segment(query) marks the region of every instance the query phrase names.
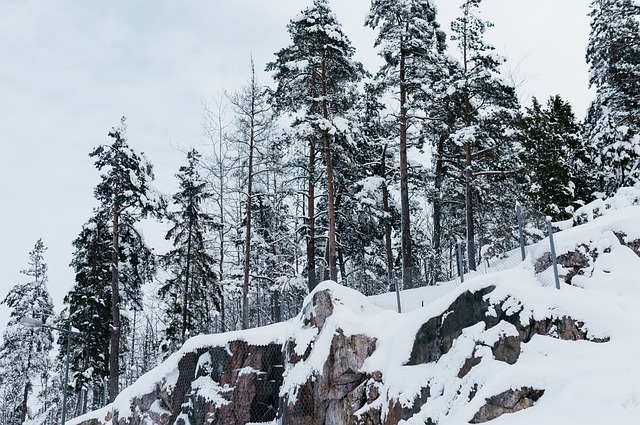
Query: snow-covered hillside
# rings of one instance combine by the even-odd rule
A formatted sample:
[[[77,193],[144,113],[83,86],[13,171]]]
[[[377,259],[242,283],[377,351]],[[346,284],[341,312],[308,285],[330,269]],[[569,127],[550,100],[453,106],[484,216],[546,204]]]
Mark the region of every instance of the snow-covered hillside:
[[[303,311],[291,321],[259,329],[193,338],[177,353],[120,394],[114,404],[75,420],[96,422],[171,423],[179,418],[201,424],[199,409],[207,409],[211,423],[380,423],[457,425],[490,421],[494,424],[637,424],[640,417],[640,342],[637,335],[640,322],[640,190],[622,190],[614,199],[592,203],[577,212],[579,225],[559,223],[564,230],[555,235],[563,283],[560,290],[549,284],[548,239],[528,248],[528,258],[516,268],[471,279],[425,307],[401,314],[374,306],[365,296],[329,281],[322,284],[306,299]],[[267,394],[263,389],[248,391],[265,374],[273,374],[274,366],[284,366],[280,374],[272,378],[278,398],[271,405],[275,419],[259,422],[254,416],[237,411],[244,402],[238,393]],[[271,365],[259,347],[271,347],[277,354]],[[187,373],[183,362],[190,354],[196,363]],[[224,360],[217,363],[214,350],[222,348]],[[238,341],[244,341],[242,351],[237,347]]]

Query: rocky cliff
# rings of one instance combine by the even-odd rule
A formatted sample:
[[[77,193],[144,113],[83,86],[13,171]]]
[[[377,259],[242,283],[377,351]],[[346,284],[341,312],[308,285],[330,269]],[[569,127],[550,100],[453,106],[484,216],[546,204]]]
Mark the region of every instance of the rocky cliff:
[[[640,376],[640,346],[635,342],[640,311],[640,282],[636,276],[640,267],[640,210],[633,208],[585,223],[582,233],[573,228],[557,235],[563,284],[560,291],[541,283],[538,276],[548,268],[544,244],[530,251],[539,253],[514,269],[476,278],[424,308],[404,314],[378,309],[359,293],[327,281],[306,298],[302,312],[291,321],[259,329],[193,338],[167,361],[122,392],[113,404],[74,421],[80,424],[261,424],[454,424],[487,422],[528,424],[551,423],[634,423],[640,413],[640,385],[634,377]]]
[[[522,346],[538,335],[569,341],[583,340],[595,343],[605,342],[606,338],[590,336],[581,321],[568,316],[531,317],[522,306],[514,307],[512,298],[495,301],[490,298],[496,286],[487,286],[463,292],[439,314],[426,318],[410,338],[411,346],[406,359],[396,368],[406,373],[421,366],[437,365],[444,358],[445,374],[427,374],[414,390],[398,392],[388,386],[387,368],[373,369],[365,364],[375,352],[378,340],[374,332],[358,333],[351,332],[352,323],[342,328],[341,321],[333,317],[337,307],[350,309],[355,319],[363,305],[345,305],[344,298],[360,298],[333,284],[327,283],[311,296],[298,320],[299,329],[294,333],[303,337],[302,342],[294,337],[259,345],[243,340],[241,334],[232,334],[224,344],[184,349],[170,360],[176,367],[164,376],[152,371],[157,380],[148,391],[124,391],[113,407],[79,423],[89,425],[110,422],[116,424],[237,424],[278,422],[285,424],[395,424],[413,417],[432,399],[447,397],[456,403],[473,401],[483,383],[472,371],[483,362],[499,362],[512,366],[519,360]],[[471,418],[470,423],[482,423],[502,415],[531,407],[544,395],[545,389],[533,384],[498,392],[485,400]],[[443,382],[454,382],[455,394],[446,394]],[[426,423],[438,423],[436,417],[428,418]],[[392,321],[393,314],[378,312]],[[375,329],[371,324],[362,323],[364,328]],[[399,327],[396,332],[403,333],[408,329]],[[270,329],[279,335],[282,329]],[[125,408],[120,407],[128,396]]]

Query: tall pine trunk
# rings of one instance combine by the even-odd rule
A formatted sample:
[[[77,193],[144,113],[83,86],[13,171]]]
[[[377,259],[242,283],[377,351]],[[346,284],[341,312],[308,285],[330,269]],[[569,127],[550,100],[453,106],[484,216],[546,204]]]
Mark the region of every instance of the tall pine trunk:
[[[393,258],[391,234],[392,227],[391,224],[391,215],[389,201],[389,193],[386,179],[387,175],[386,158],[388,145],[385,145],[383,151],[381,161],[381,175],[383,178],[382,195],[384,218],[385,249],[386,251],[387,277],[391,290],[393,279]]]
[[[407,102],[407,86],[405,65],[406,59],[404,50],[405,38],[401,37],[401,44],[399,77],[400,81],[400,169],[401,221],[402,261],[402,280],[404,289],[409,289],[413,288],[412,265],[412,249],[410,227],[409,195],[408,182],[407,138],[408,117]]]
[[[31,383],[28,377],[28,373],[31,366],[31,356],[33,349],[33,330],[30,330],[29,335],[29,347],[27,361],[26,369],[27,379],[24,386],[23,397],[21,405],[21,415],[20,424],[24,423],[26,420],[28,408],[28,398],[31,387]],[[37,274],[36,277],[37,280]]]
[[[447,134],[442,134],[439,138],[436,151],[436,158],[434,182],[434,193],[432,201],[433,207],[433,268],[433,283],[439,282],[442,278],[442,204],[441,193],[444,176],[443,155],[444,157],[444,144],[447,138]]]
[[[188,239],[187,242],[186,269],[185,267],[185,279],[183,299],[182,312],[182,322],[181,339],[184,344],[187,331],[188,323],[189,309],[189,288],[190,278],[191,256],[192,234],[193,222],[193,218],[190,218]]]
[[[329,279],[337,282],[337,265],[336,242],[336,218],[335,207],[334,178],[331,147],[331,137],[326,129],[323,131],[325,146],[325,159],[327,171],[327,185],[328,219],[328,238],[327,242],[328,250],[328,261]],[[322,72],[321,76],[322,82],[322,112],[324,120],[329,121],[329,115],[327,97],[327,86],[326,51],[323,51],[322,64]]]
[[[465,143],[465,170],[466,196],[465,198],[466,210],[467,256],[469,270],[476,271],[475,245],[474,209],[473,198],[473,187],[472,183],[473,177],[471,143],[468,139]],[[465,110],[465,123],[466,127],[471,127],[472,111],[470,97],[468,80],[465,83],[465,92],[464,96]],[[468,52],[465,32],[464,48],[463,55],[465,79],[468,78]]]
[[[315,258],[315,185],[314,181],[315,177],[315,138],[310,136],[309,143],[309,176],[307,200],[308,200],[307,215],[307,262],[308,284],[308,289],[310,293],[317,285]]]
[[[309,293],[317,286],[315,252],[315,167],[316,141],[314,136],[310,136],[309,141],[309,160],[308,171],[309,175],[307,201],[308,201],[307,216],[307,261],[308,287]],[[314,101],[311,106],[311,115],[317,114],[317,103]],[[315,71],[312,78],[311,91],[312,98],[315,85]]]
[[[119,274],[118,270],[119,264],[119,242],[118,235],[119,231],[120,207],[118,202],[119,194],[119,189],[117,186],[114,191],[113,217],[112,238],[111,291],[111,307],[112,321],[110,329],[109,377],[109,398],[110,402],[114,401],[119,392],[119,358],[121,329],[120,306],[119,285]]]

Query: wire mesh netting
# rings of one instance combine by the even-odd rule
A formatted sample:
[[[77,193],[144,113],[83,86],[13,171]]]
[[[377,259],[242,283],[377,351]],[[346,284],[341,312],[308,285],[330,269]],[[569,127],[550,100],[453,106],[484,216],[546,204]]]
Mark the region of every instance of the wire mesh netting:
[[[453,263],[457,276],[450,280],[437,282],[435,284],[409,289],[402,289],[400,279],[391,283],[391,287],[397,286],[398,290],[368,297],[372,303],[384,309],[408,312],[435,302],[452,291],[463,282],[479,276],[511,269],[520,265],[525,261],[530,261],[534,264],[536,276],[543,286],[556,286],[556,280],[553,266],[554,262],[549,236],[549,222],[545,215],[537,211],[529,209],[524,209],[518,206],[516,219],[506,232],[506,236],[493,243],[482,246],[478,253],[478,262],[475,266],[475,270],[470,270],[464,255],[465,249],[462,241],[457,241],[457,249],[450,250],[456,255],[447,261]],[[563,274],[566,275],[570,272],[558,266],[561,283]]]
[[[135,416],[134,423],[159,423],[192,424],[214,423],[225,424],[270,424],[279,416],[280,402],[280,391],[283,381],[285,358],[282,344],[253,345],[244,341],[233,340],[222,346],[202,346],[184,353],[179,357],[168,360],[170,372],[167,376],[155,376],[151,378],[157,384],[137,387],[148,390],[133,397],[130,403],[136,408],[129,412],[123,412]]]

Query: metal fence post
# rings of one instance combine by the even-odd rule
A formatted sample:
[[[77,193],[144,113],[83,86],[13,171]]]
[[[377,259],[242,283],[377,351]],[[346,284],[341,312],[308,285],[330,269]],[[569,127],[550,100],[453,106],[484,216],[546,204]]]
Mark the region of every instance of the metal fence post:
[[[521,257],[523,262],[525,259],[525,243],[523,229],[523,225],[522,208],[519,202],[517,202],[516,205],[516,210],[518,223],[519,235],[519,240],[521,252]]]
[[[553,235],[553,229],[551,219],[551,217],[547,216],[546,221],[547,221],[549,238],[550,244],[550,248],[552,260],[554,274],[556,287],[559,291],[560,288],[560,284],[558,271],[557,260]]]
[[[397,301],[397,307],[398,313],[401,313],[401,302],[400,295],[399,284],[398,280],[395,276],[395,274],[394,273],[393,278],[395,284],[395,288]]]
[[[108,378],[106,377],[104,377],[103,384],[103,402],[102,406],[106,406],[108,403]]]
[[[464,283],[464,273],[462,251],[462,244],[459,240],[457,243],[457,249],[458,265],[458,269],[461,283]]]

